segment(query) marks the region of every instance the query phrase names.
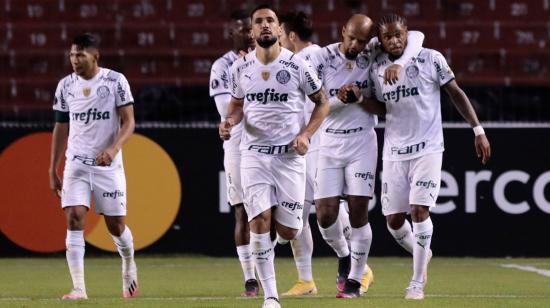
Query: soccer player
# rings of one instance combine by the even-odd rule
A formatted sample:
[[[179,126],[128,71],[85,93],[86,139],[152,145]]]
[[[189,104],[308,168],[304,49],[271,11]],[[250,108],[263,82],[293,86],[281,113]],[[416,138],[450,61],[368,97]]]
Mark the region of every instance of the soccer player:
[[[243,205],[243,195],[241,183],[240,161],[241,157],[239,149],[243,124],[238,124],[232,130],[231,138],[223,143],[224,153],[224,167],[226,175],[227,199],[234,210],[235,222],[234,238],[238,257],[243,271],[245,289],[240,295],[244,297],[257,296],[259,291],[259,286],[255,276],[254,267],[249,244],[249,231],[247,215]],[[231,99],[230,86],[230,67],[236,59],[255,47],[251,34],[251,26],[250,17],[245,10],[237,10],[230,15],[229,31],[233,41],[232,49],[215,61],[211,69],[210,82],[210,96],[214,98],[216,106],[222,120],[226,118],[229,104]]]
[[[381,75],[388,66],[402,58],[405,49],[408,45],[406,20],[398,15],[388,15],[381,18],[377,25],[377,35],[385,52],[376,58],[370,71],[370,79],[373,84],[373,95],[379,102],[365,101],[371,111],[380,114],[386,114],[383,155],[382,194],[381,199],[383,213],[386,217],[389,231],[400,245],[413,255],[413,273],[411,281],[406,291],[406,299],[419,300],[424,298],[424,287],[427,277],[427,267],[431,254],[430,245],[433,232],[433,226],[429,213],[429,208],[435,206],[440,187],[442,156],[444,148],[440,107],[440,91],[441,87],[450,97],[452,102],[464,118],[473,128],[475,139],[475,149],[483,164],[487,163],[491,155],[490,144],[468,98],[455,81],[455,76],[441,53],[431,49],[423,48],[413,59],[408,59],[396,82],[392,84],[384,83]],[[412,229],[405,216],[410,213],[412,221]],[[350,86],[354,93],[359,95],[359,87]]]
[[[298,280],[293,287],[282,295],[286,296],[297,296],[302,295],[317,294],[317,288],[313,279],[312,268],[313,241],[309,221],[310,208],[313,204],[313,184],[315,176],[319,138],[319,134],[315,133],[311,138],[309,147],[306,157],[306,185],[303,215],[303,223],[302,232],[294,239],[290,242],[298,274]],[[312,54],[321,48],[317,45],[312,43],[311,38],[313,34],[312,22],[306,14],[302,12],[290,12],[280,17],[281,27],[281,34],[279,39],[282,47],[288,49],[308,62]],[[306,98],[304,113],[305,124],[309,122],[315,104],[310,101]]]
[[[125,222],[127,210],[127,198],[126,183],[121,150],[123,145],[132,134],[135,126],[134,117],[133,99],[127,79],[120,73],[98,66],[99,54],[99,41],[96,36],[86,33],[74,38],[70,51],[70,61],[74,72],[59,81],[55,94],[54,103],[55,126],[53,130],[51,156],[49,171],[50,188],[61,198],[61,204],[66,216],[67,225],[66,248],[66,256],[74,288],[62,298],[72,300],[87,299],[84,277],[84,255],[85,251],[84,230],[86,216],[90,206],[90,198],[93,197],[96,212],[104,216],[106,225],[112,236],[122,260],[122,286],[124,298],[137,296],[139,291],[136,265],[134,259],[133,234]],[[66,160],[62,185],[56,171],[66,147]]]
[[[373,23],[370,18],[364,15],[356,14],[351,17],[342,30],[343,41],[326,46],[312,56],[311,63],[316,69],[329,97],[330,113],[322,126],[315,192],[315,201],[319,228],[324,239],[333,249],[339,258],[337,281],[338,298],[358,297],[362,293],[366,292],[374,277],[366,263],[372,240],[372,233],[368,218],[368,203],[373,195],[377,156],[377,140],[374,128],[376,117],[366,111],[356,103],[360,102],[360,95],[355,96],[353,92],[341,90],[351,82],[361,89],[369,88],[368,77],[369,64],[373,61],[364,52]],[[340,204],[339,200],[342,195],[347,197],[351,227],[350,248],[346,241],[338,215],[340,211]],[[409,59],[415,53],[412,47],[408,52]],[[420,50],[421,44],[415,49]]]
[[[321,86],[313,71],[305,61],[288,50],[281,47],[278,41],[280,27],[276,12],[268,5],[257,6],[251,13],[253,36],[256,41],[256,50],[235,61],[231,69],[232,97],[227,117],[219,126],[220,136],[226,140],[230,138],[232,128],[242,120],[244,128],[241,143],[241,176],[244,195],[244,203],[248,216],[250,227],[250,243],[255,265],[264,293],[264,307],[280,307],[275,279],[273,246],[270,235],[272,225],[279,236],[286,240],[291,240],[298,236],[303,226],[302,216],[306,176],[304,156],[307,152],[310,138],[321,124],[328,111],[328,103]],[[303,126],[303,114],[306,95],[316,104],[308,124]]]

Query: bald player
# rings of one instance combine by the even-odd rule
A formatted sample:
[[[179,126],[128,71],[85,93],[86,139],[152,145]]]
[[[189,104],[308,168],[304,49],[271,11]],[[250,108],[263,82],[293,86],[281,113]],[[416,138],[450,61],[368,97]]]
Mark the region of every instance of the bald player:
[[[371,86],[368,80],[368,72],[374,53],[364,53],[365,48],[369,40],[373,22],[368,16],[357,14],[351,17],[342,29],[342,41],[326,46],[312,56],[311,63],[315,68],[329,98],[330,112],[324,122],[321,130],[320,149],[317,167],[317,177],[315,181],[315,201],[319,228],[324,239],[334,250],[339,258],[337,281],[337,297],[342,298],[359,297],[373,280],[372,271],[368,270],[366,263],[372,240],[372,233],[368,218],[368,202],[373,197],[377,155],[377,138],[374,129],[378,118],[364,110],[358,103],[363,99],[353,92],[345,90],[348,84],[353,84],[363,91]],[[344,195],[348,200],[351,234],[349,248],[338,217],[340,205],[339,200]],[[421,44],[414,46],[418,39],[412,39],[413,44],[405,51],[404,57],[409,59],[420,50]],[[390,82],[395,73],[389,73]]]

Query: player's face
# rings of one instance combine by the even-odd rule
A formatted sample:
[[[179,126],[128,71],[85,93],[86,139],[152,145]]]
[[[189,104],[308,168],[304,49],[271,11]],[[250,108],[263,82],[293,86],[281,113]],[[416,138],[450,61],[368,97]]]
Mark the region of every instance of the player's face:
[[[73,70],[77,75],[82,76],[88,76],[94,69],[97,64],[98,55],[96,50],[93,50],[84,48],[80,48],[76,45],[72,45],[70,52],[70,60]]]
[[[383,46],[384,50],[394,57],[398,57],[402,55],[406,46],[407,42],[407,27],[403,25],[399,22],[392,22],[394,23],[387,24],[380,27],[379,34],[379,39]]]
[[[233,37],[233,41],[235,49],[242,50],[246,52],[254,48],[255,44],[254,40],[252,36],[252,29],[251,22],[250,18],[245,18],[233,22],[231,26],[231,36]]]
[[[284,28],[284,23],[282,23],[281,26],[280,34],[279,38],[279,42],[281,46],[292,51],[294,51],[294,46],[291,41],[289,35],[290,34],[287,34]]]
[[[252,19],[252,25],[253,35],[256,41],[257,45],[263,48],[268,48],[277,42],[281,31],[279,23],[276,14],[272,10],[268,9],[260,9],[253,14]]]
[[[366,45],[368,42],[368,32],[361,29],[352,25],[348,25],[343,28],[342,31],[344,53],[347,59],[354,60],[360,52],[364,50]]]

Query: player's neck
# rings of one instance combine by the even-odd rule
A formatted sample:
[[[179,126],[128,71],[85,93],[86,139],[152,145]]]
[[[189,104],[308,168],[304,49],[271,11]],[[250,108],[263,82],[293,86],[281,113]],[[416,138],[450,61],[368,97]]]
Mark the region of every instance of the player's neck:
[[[277,41],[276,43],[271,46],[267,48],[257,47],[256,50],[256,56],[259,61],[260,62],[265,65],[267,65],[274,61],[278,57],[281,52],[281,48]]]
[[[296,53],[298,53],[304,49],[312,45],[312,43],[310,42],[305,42],[299,41],[301,42],[296,42],[295,54]]]
[[[91,69],[87,73],[80,76],[82,78],[86,80],[88,80],[92,79],[98,74],[100,70],[99,66],[96,65],[96,66]]]

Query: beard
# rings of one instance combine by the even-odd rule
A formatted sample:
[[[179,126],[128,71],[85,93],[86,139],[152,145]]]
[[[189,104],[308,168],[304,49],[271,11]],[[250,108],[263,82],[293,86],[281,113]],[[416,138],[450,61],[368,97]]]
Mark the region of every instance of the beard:
[[[345,55],[346,59],[351,60],[355,60],[357,58],[358,54],[359,53],[354,54],[349,51],[347,51],[343,54]]]
[[[257,46],[258,45],[263,48],[268,48],[275,44],[277,41],[277,37],[273,36],[266,38],[260,38],[256,39]]]

